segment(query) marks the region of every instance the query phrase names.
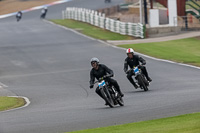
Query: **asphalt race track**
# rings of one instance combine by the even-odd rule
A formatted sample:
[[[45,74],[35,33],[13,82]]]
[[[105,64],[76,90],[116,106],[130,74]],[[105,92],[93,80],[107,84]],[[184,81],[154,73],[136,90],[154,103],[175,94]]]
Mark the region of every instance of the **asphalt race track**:
[[[145,57],[149,73],[153,80],[148,92],[143,92],[141,89],[135,90],[128,81],[123,71],[123,65],[126,55],[125,50],[116,48],[94,39],[93,40],[39,19],[40,14],[40,10],[25,13],[21,21],[17,23],[14,16],[0,20],[0,82],[9,87],[0,88],[0,92],[9,95],[16,95],[28,97],[32,103],[28,107],[12,111],[0,112],[0,133],[53,133],[70,131],[127,123],[160,118],[195,112],[200,112],[200,70],[196,68],[160,61]],[[114,70],[115,77],[125,95],[124,99],[125,107],[117,107],[112,109],[104,105],[104,101],[95,93],[95,89],[91,90],[89,88],[90,59],[95,56],[99,58],[101,63],[105,64],[109,67]],[[110,4],[106,4],[102,1],[96,0],[75,0],[70,2],[50,7],[47,16],[48,19],[61,17],[61,11],[68,6],[75,6],[96,9],[121,3],[124,0],[117,0]]]

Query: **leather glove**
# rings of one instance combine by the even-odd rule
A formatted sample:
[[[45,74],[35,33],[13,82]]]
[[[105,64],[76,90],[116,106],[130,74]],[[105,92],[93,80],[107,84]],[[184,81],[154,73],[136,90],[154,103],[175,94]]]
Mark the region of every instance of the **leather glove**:
[[[92,89],[94,86],[95,85],[90,85],[90,89]]]
[[[97,80],[100,81],[104,79],[104,77],[102,77]]]
[[[103,79],[107,78],[108,76],[109,75],[105,75],[104,77],[103,75]]]

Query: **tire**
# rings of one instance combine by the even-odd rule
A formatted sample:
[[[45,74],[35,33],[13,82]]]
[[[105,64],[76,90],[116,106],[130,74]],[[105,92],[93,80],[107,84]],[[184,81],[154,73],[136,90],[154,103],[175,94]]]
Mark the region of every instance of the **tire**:
[[[143,79],[144,82],[146,86],[149,86],[149,82],[147,80],[144,76],[145,75],[142,75]]]
[[[124,106],[124,102],[121,96],[120,95],[117,101],[120,106]]]
[[[44,19],[45,18],[45,14],[42,14],[41,17],[41,19]]]
[[[144,91],[148,91],[148,87],[146,85],[144,80],[145,80],[143,76],[142,75],[138,75],[137,79],[139,84],[142,89],[144,89]]]
[[[122,98],[119,94],[119,92],[117,92],[117,99],[115,95],[114,97],[115,94],[113,94],[113,98],[115,101],[116,102],[121,106],[124,106],[124,102]],[[115,87],[113,86],[112,90],[113,89],[116,91]]]
[[[112,109],[114,106],[114,104],[111,96],[110,93],[109,93],[107,88],[103,88],[101,89],[100,90],[100,91],[104,99],[108,104]]]

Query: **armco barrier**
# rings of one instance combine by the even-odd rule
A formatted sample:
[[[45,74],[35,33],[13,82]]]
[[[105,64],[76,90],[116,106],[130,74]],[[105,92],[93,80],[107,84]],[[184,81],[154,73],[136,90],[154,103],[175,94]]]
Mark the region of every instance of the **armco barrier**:
[[[67,7],[65,11],[62,12],[63,19],[73,19],[75,20],[84,22],[89,23],[92,25],[94,25],[101,28],[106,29],[110,31],[124,35],[128,35],[136,37],[145,38],[145,29],[144,25],[143,25],[139,23],[132,23],[120,22],[120,21],[108,18],[105,17],[105,14],[97,12],[97,11],[92,10],[88,9],[71,7]]]

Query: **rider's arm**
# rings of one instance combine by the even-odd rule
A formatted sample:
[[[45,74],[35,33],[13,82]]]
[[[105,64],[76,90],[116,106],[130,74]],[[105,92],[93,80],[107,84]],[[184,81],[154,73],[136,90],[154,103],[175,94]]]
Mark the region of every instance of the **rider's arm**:
[[[125,59],[124,64],[124,72],[126,73],[128,69],[128,66],[127,59]]]
[[[90,72],[90,85],[93,85],[95,80],[95,79],[92,69]]]
[[[142,57],[138,57],[140,62],[141,62],[143,66],[144,64],[145,66],[146,62]]]
[[[109,72],[110,77],[114,76],[114,74],[112,70],[105,65],[101,64],[101,65],[108,74]]]

